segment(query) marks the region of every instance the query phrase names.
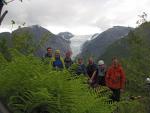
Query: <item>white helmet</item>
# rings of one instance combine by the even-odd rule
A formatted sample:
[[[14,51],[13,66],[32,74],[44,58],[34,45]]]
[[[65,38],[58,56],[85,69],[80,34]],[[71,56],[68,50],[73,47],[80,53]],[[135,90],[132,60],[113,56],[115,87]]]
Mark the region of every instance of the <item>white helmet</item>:
[[[150,78],[146,78],[146,81],[149,85],[150,83]]]
[[[98,65],[104,65],[104,61],[102,60],[101,59],[98,63]]]

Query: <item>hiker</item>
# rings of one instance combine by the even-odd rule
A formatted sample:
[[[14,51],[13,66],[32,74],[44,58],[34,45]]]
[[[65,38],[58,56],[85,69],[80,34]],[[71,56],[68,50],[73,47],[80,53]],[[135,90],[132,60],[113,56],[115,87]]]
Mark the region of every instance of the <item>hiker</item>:
[[[53,52],[51,47],[48,47],[47,49],[47,53],[45,54],[45,58],[52,58],[53,57],[52,53],[53,55],[52,51]]]
[[[51,47],[48,47],[47,50],[47,52],[42,59],[43,60],[45,64],[52,64],[53,55],[52,51],[53,52]]]
[[[150,77],[146,78],[146,91],[149,97],[150,95],[150,78],[148,78]]]
[[[149,85],[150,85],[150,78],[146,78],[146,84]]]
[[[73,62],[71,58],[71,52],[69,50],[66,54],[66,56],[64,60],[66,69],[68,69],[70,67],[72,67],[70,66],[74,63]]]
[[[64,60],[63,59],[60,55],[60,50],[56,50],[55,53],[55,57],[54,55],[53,62],[52,63],[54,68],[57,69],[61,69],[65,68],[64,64]]]
[[[111,97],[112,100],[115,101],[120,101],[120,93],[124,91],[125,81],[125,75],[124,71],[122,67],[119,63],[118,59],[115,57],[114,57],[112,61],[112,64],[109,68],[106,75],[106,85],[111,89],[113,93]]]
[[[100,60],[98,63],[98,81],[99,85],[105,86],[105,78],[106,72],[106,68],[105,64],[103,60]]]
[[[83,59],[82,58],[78,58],[77,66],[78,64],[78,66],[76,70],[76,74],[79,75],[84,74],[82,75],[87,75],[87,72],[86,67],[83,63]]]
[[[93,58],[89,58],[88,63],[87,69],[87,73],[89,77],[89,82],[90,86],[94,88],[95,87],[98,85],[98,69],[96,64],[94,63]]]

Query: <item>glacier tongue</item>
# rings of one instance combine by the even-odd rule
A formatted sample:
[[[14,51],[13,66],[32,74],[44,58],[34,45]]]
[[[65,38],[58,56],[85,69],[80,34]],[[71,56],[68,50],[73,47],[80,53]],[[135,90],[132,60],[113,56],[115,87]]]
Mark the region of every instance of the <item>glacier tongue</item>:
[[[72,58],[73,57],[74,58],[81,52],[81,48],[82,46],[86,41],[91,39],[92,35],[78,35],[74,36],[73,38],[71,38],[70,42],[71,40],[71,47],[73,54]]]

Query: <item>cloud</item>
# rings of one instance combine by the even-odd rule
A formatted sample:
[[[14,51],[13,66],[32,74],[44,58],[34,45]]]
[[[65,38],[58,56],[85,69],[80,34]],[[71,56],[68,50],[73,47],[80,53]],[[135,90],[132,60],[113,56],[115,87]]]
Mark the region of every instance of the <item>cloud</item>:
[[[9,10],[9,12],[4,21],[3,26],[5,28],[9,29],[10,27],[10,23],[11,19],[15,20],[17,24],[21,24],[25,22],[28,24],[26,25],[31,25],[38,24],[47,28],[53,32],[62,32],[58,30],[68,30],[74,33],[83,34],[88,34],[95,32],[99,32],[104,30],[115,25],[133,26],[134,28],[137,18],[138,20],[137,15],[142,13],[144,11],[148,13],[150,12],[149,6],[150,4],[149,0],[138,0],[140,1],[134,0],[26,0],[22,3],[16,0],[16,1],[11,3],[7,6],[4,8]]]

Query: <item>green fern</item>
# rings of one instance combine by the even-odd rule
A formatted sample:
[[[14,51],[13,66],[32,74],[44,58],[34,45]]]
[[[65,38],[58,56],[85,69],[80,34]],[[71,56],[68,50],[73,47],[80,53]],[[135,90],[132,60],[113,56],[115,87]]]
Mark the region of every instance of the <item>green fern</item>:
[[[26,56],[20,55],[17,51],[13,50],[15,51],[11,51],[13,55],[12,56],[14,57],[11,62],[6,63],[7,65],[3,67],[3,70],[0,70],[0,97],[2,97],[8,105],[11,110],[15,113],[38,113],[42,112],[55,113],[105,113],[111,113],[115,108],[115,104],[108,104],[107,102],[110,92],[104,87],[99,88],[101,89],[94,90],[90,88],[86,82],[87,78],[83,76],[74,77],[68,70],[59,71],[53,70],[53,68],[49,65],[45,65],[45,63],[41,60],[30,55],[31,56]]]

